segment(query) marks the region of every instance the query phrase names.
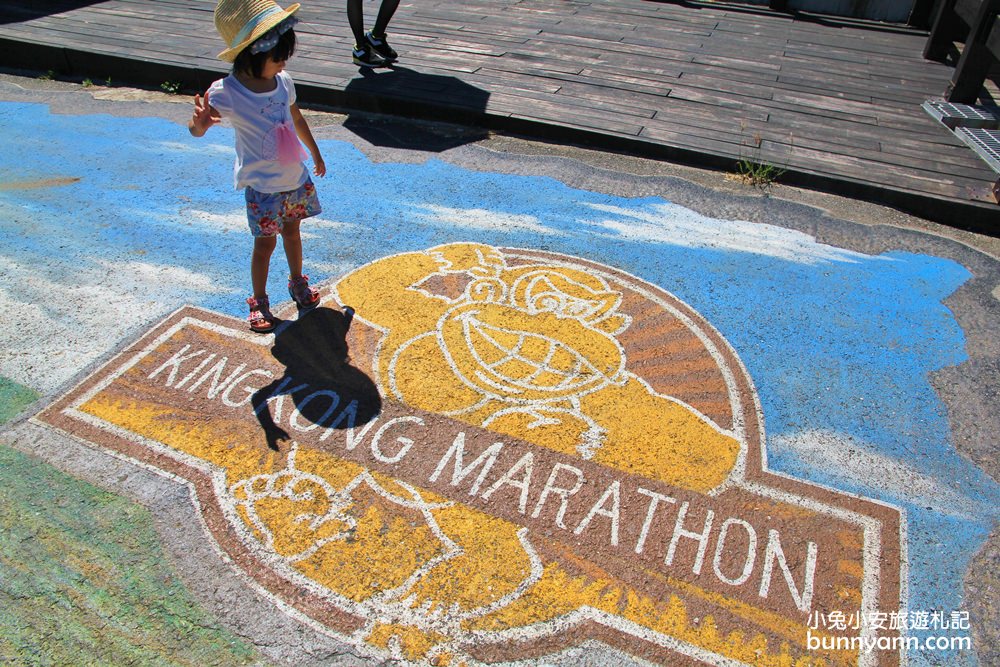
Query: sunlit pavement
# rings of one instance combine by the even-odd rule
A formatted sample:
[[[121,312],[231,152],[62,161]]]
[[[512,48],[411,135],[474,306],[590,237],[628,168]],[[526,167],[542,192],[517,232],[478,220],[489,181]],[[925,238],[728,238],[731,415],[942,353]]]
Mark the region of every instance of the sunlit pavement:
[[[25,410],[3,433],[4,520],[0,657],[26,663],[181,660],[213,665],[268,661],[304,664],[528,662],[532,664],[733,664],[990,665],[996,660],[999,487],[997,483],[998,271],[995,242],[828,197],[820,202],[835,214],[786,199],[810,197],[774,186],[770,197],[712,174],[446,128],[367,117],[310,116],[330,173],[316,183],[325,211],[302,225],[307,271],[324,295],[322,307],[303,315],[286,301],[277,335],[252,335],[244,324],[249,246],[241,193],[231,191],[232,131],[220,126],[198,141],[185,131],[188,108],[158,96],[6,79],[1,84],[0,206],[4,225],[0,301],[8,324],[0,359],[4,396]],[[285,292],[280,251],[272,262],[270,292],[277,303]],[[73,619],[73,632],[58,632],[54,618]]]

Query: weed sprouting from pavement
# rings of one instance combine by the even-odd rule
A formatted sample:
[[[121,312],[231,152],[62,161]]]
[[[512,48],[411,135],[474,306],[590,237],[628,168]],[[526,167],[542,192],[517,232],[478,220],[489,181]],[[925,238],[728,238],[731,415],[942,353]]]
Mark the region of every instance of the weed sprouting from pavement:
[[[752,136],[748,155],[746,151],[748,147],[746,139],[742,142],[741,155],[736,164],[736,173],[733,178],[746,184],[768,192],[772,186],[787,170],[762,160],[760,156],[763,139],[759,133],[755,132]],[[746,121],[741,121],[741,133],[746,131]]]

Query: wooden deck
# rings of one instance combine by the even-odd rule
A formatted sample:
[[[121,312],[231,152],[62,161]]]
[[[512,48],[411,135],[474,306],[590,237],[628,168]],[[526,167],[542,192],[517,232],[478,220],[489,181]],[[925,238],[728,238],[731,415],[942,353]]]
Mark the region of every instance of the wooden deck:
[[[921,58],[926,32],[826,17],[779,14],[762,7],[625,0],[404,0],[388,32],[401,57],[398,68],[362,73],[350,62],[351,39],[343,0],[304,0],[298,52],[290,64],[302,102],[444,120],[723,169],[746,157],[786,168],[784,182],[884,203],[938,222],[995,233],[1000,229],[1000,207],[982,198],[998,175],[920,107],[925,100],[939,97],[951,75],[951,67]],[[226,69],[215,56],[223,47],[211,21],[215,0],[0,0],[0,65],[157,85],[170,79],[201,89]],[[378,4],[365,1],[366,18],[373,20]]]

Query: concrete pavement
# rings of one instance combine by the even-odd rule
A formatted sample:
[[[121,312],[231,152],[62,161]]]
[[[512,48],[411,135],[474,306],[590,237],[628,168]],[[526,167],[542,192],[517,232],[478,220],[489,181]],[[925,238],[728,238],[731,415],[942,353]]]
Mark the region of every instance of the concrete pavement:
[[[0,374],[41,399],[3,432],[10,451],[4,473],[61,491],[31,495],[30,486],[4,485],[43,517],[79,478],[144,506],[110,522],[147,528],[106,566],[132,582],[138,572],[171,585],[141,588],[150,608],[141,627],[118,626],[133,606],[110,610],[127,585],[111,585],[56,548],[45,557],[63,563],[50,597],[90,625],[67,635],[4,615],[3,655],[17,661],[57,664],[78,652],[83,662],[356,664],[389,661],[443,664],[519,661],[535,664],[815,664],[990,664],[996,658],[997,368],[998,277],[995,242],[833,197],[801,204],[810,195],[780,188],[766,196],[718,176],[639,160],[539,146],[451,127],[408,125],[376,117],[310,115],[333,176],[318,183],[325,213],[305,225],[307,270],[322,287],[325,307],[300,319],[286,303],[287,324],[276,337],[249,336],[242,323],[247,247],[239,196],[228,188],[232,137],[224,127],[198,143],[181,126],[190,110],[168,98],[10,79],[3,81],[3,304],[18,325],[6,334]],[[85,487],[72,515],[116,516]],[[133,655],[107,637],[141,637],[157,651]],[[11,610],[41,599],[27,587],[3,592]],[[85,526],[52,519],[63,535],[87,542]],[[838,614],[868,621],[856,630],[831,626]],[[10,548],[3,567],[23,564],[24,549]],[[273,264],[272,295],[282,292],[280,264]],[[359,313],[348,329],[340,313],[346,303]],[[858,638],[852,647],[829,648],[835,637]]]

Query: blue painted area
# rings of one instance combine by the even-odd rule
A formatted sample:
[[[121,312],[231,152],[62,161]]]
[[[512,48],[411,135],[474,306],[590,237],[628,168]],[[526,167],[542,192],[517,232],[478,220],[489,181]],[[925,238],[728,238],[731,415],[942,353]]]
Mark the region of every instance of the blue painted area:
[[[908,515],[911,611],[961,610],[962,575],[1000,514],[1000,487],[954,451],[944,409],[929,383],[929,373],[965,360],[963,333],[942,301],[971,277],[967,269],[948,259],[900,252],[871,257],[826,246],[799,232],[703,217],[658,198],[630,199],[575,189],[549,178],[474,172],[432,158],[422,164],[372,163],[348,142],[320,141],[331,176],[317,182],[325,214],[303,225],[306,271],[318,282],[385,255],[460,240],[558,251],[617,267],[671,291],[703,314],[733,345],[759,389],[768,434],[771,468],[903,507]],[[232,131],[214,127],[204,139],[191,138],[184,127],[157,118],[125,119],[102,116],[55,116],[39,105],[0,103],[0,171],[7,182],[77,176],[82,181],[64,187],[0,191],[0,284],[6,302],[46,308],[44,297],[26,276],[44,267],[49,282],[71,288],[91,279],[95,295],[114,296],[118,283],[107,279],[109,262],[127,262],[135,291],[125,305],[144,302],[148,321],[187,302],[242,317],[249,288],[250,238],[244,227],[242,194],[232,190]],[[911,665],[943,660],[956,666],[976,663],[971,654],[916,653]],[[284,296],[281,250],[272,258],[271,294]],[[1,373],[31,385],[8,358],[2,357]],[[13,348],[31,349],[30,331],[14,335]],[[94,330],[116,345],[115,321]]]

